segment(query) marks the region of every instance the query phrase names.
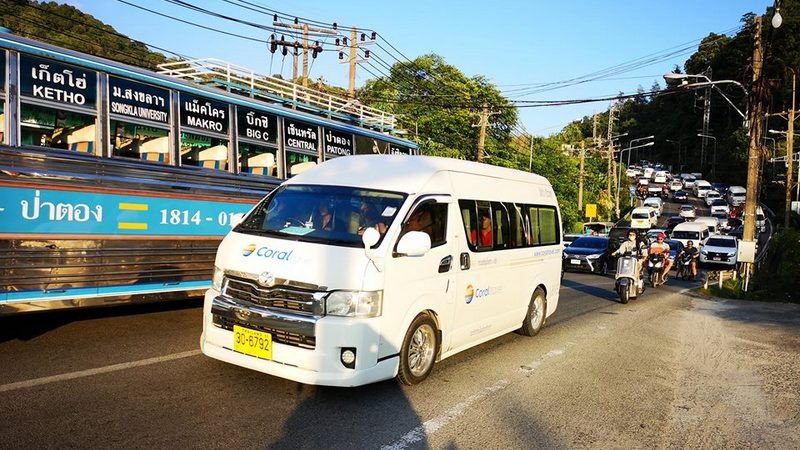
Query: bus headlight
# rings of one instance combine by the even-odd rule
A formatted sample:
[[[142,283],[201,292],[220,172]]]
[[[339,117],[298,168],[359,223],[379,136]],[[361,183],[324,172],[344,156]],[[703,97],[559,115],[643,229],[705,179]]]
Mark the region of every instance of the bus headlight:
[[[212,280],[212,288],[217,291],[222,292],[222,283],[224,275],[224,271],[215,265]]]
[[[333,291],[327,297],[325,303],[326,314],[335,316],[352,317],[376,317],[381,315],[382,311],[382,291]]]

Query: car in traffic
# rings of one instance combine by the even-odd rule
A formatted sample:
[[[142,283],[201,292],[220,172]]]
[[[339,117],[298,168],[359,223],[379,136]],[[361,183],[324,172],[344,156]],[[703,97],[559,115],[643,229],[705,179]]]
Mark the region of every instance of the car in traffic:
[[[714,190],[711,190],[706,193],[705,198],[706,205],[710,207],[715,200],[723,198],[722,197],[722,196],[719,192]]]
[[[730,215],[730,207],[727,201],[723,198],[719,198],[712,201],[710,205],[710,212],[712,216],[717,214],[721,214]]]
[[[681,181],[682,179],[684,189],[689,189],[693,188],[696,179],[693,175],[685,173],[681,175]]]
[[[638,176],[637,170],[634,168],[629,168],[627,169],[626,170],[626,176],[629,178],[634,178],[634,177]]]
[[[701,216],[694,219],[693,223],[701,224],[705,224],[709,231],[709,233],[713,235],[718,233],[718,224],[719,222],[717,218],[708,216]]]
[[[673,194],[673,200],[680,203],[686,203],[688,200],[688,194],[687,192],[683,190],[678,190],[680,191],[675,191]]]
[[[638,184],[641,186],[645,186],[649,185],[650,181],[650,179],[646,177],[641,177],[640,179],[639,177]]]
[[[563,254],[563,271],[586,271],[599,274],[603,274],[607,271],[608,258],[609,238],[606,236],[582,236],[565,248]]]
[[[729,187],[727,184],[719,183],[712,183],[712,189],[717,191],[718,192],[724,197],[727,193]]]
[[[686,245],[689,240],[693,241],[694,245],[699,248],[705,239],[709,237],[709,232],[707,226],[704,224],[696,224],[691,222],[687,222],[682,224],[677,225],[673,230],[670,237],[673,240],[677,240]]]
[[[583,231],[585,235],[592,235],[607,236],[614,225],[612,222],[587,222],[583,224]]]
[[[681,241],[670,239],[666,239],[664,242],[670,246],[670,258],[674,261],[678,254],[684,249],[684,245]],[[676,266],[673,264],[673,268]]]
[[[679,216],[672,216],[667,220],[666,229],[671,230],[676,226],[681,223],[682,223],[686,222],[686,218]]]
[[[746,196],[746,189],[741,186],[731,186],[728,190],[727,195],[727,199],[730,205],[736,207],[744,204]]]
[[[756,215],[756,227],[758,232],[762,233],[766,231],[766,217],[763,210],[761,206],[758,205]]]
[[[708,181],[704,180],[696,180],[693,186],[693,190],[694,196],[701,199],[705,198],[706,194],[711,191],[711,185]]]
[[[704,243],[703,247],[700,251],[700,255],[699,260],[702,265],[722,265],[732,267],[736,266],[738,254],[738,239],[733,236],[710,236]]]
[[[655,171],[653,182],[662,184],[667,183],[667,180],[668,172],[664,171],[657,171],[656,173]]]
[[[662,199],[658,197],[648,197],[643,201],[642,206],[649,207],[653,208],[656,212],[656,216],[658,217],[662,214],[663,210],[664,203]]]
[[[696,216],[696,210],[695,206],[688,204],[684,204],[686,205],[681,205],[679,212],[679,216],[684,218],[687,219],[694,219]]]
[[[649,229],[656,224],[657,220],[656,211],[650,207],[638,207],[633,210],[631,214],[631,228],[644,229]]]
[[[674,180],[669,183],[669,190],[673,192],[683,189],[683,183],[678,180]]]
[[[585,236],[582,234],[573,233],[571,234],[565,234],[562,239],[562,242],[565,249],[568,246],[573,242],[579,238]]]

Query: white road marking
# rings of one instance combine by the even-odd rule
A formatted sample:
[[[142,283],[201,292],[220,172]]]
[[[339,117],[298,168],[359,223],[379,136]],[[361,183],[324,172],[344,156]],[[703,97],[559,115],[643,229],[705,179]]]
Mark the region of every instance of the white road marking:
[[[430,436],[440,429],[464,414],[468,407],[491,394],[502,390],[509,386],[511,382],[505,379],[499,381],[494,384],[483,389],[477,393],[470,396],[438,416],[431,419],[416,427],[391,444],[382,446],[380,450],[402,450],[422,440],[426,437]],[[534,370],[540,366],[547,360],[565,354],[566,348],[552,350],[538,359],[520,367],[520,371],[528,377]],[[568,346],[574,344],[569,342]]]
[[[62,381],[85,377],[149,365],[165,362],[188,357],[195,356],[201,354],[200,349],[183,352],[130,362],[122,363],[101,367],[85,370],[44,377],[1,385],[0,386],[0,392],[4,392],[31,387]]]
[[[493,393],[505,389],[510,383],[506,380],[501,380],[494,384],[469,397],[451,408],[440,415],[425,422],[421,425],[413,429],[391,444],[382,446],[380,450],[402,450],[432,434],[460,416],[474,403]]]

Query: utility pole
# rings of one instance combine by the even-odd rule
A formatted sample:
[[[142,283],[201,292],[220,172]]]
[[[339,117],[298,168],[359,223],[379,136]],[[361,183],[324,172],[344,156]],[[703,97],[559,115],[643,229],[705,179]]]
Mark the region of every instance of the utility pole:
[[[701,140],[700,167],[701,172],[704,171],[704,167],[706,150],[708,140],[710,120],[711,104],[711,86],[709,86],[705,89],[704,98],[704,105],[703,124],[701,133],[704,135]],[[707,78],[711,81],[711,66],[706,69]]]
[[[753,87],[750,104],[753,105],[749,112],[750,136],[748,156],[747,187],[744,216],[744,223],[743,238],[744,244],[755,248],[755,233],[759,168],[761,153],[760,148],[763,131],[763,113],[766,90],[762,77],[763,55],[762,26],[763,18],[756,15],[755,20],[756,26],[752,64],[753,68]],[[752,263],[745,263],[745,291],[747,290],[750,274],[752,270]]]
[[[607,181],[607,190],[610,196],[613,183],[612,183],[614,176],[613,164],[614,158],[613,159],[614,147],[612,137],[613,126],[615,109],[615,105],[613,103],[609,109],[608,122],[608,158]]]
[[[578,205],[578,209],[582,214],[583,208],[583,199],[584,177],[584,171],[585,151],[584,142],[581,140],[580,160],[579,181]]]
[[[793,179],[793,167],[794,163],[793,150],[794,125],[795,115],[795,107],[796,73],[792,68],[792,99],[788,117],[787,148],[787,156],[786,189],[784,227],[787,228],[790,226]]]
[[[302,31],[303,42],[287,42],[283,38],[279,41],[276,40],[274,35],[272,36],[271,47],[271,51],[277,48],[276,44],[294,48],[293,57],[293,76],[295,80],[297,76],[297,48],[303,48],[303,66],[302,83],[303,87],[308,87],[308,74],[309,66],[308,62],[309,50],[313,51],[311,55],[314,59],[323,49],[318,41],[311,45],[309,43],[309,33],[332,35],[339,34],[335,22],[332,28],[310,27],[307,23],[301,24],[297,18],[294,19],[294,23],[287,23],[279,21],[276,13],[273,17],[273,26],[287,28]]]
[[[366,33],[361,33],[359,42],[358,29],[355,27],[351,27],[350,38],[345,37],[341,40],[337,38],[335,44],[339,49],[339,57],[340,63],[347,63],[349,66],[349,73],[348,94],[351,98],[355,97],[356,72],[357,64],[364,62],[370,57],[370,50],[364,50],[364,58],[359,60],[359,52],[360,46],[375,44],[377,37],[377,32],[372,32],[368,41]],[[345,61],[344,49],[348,50],[347,58]]]
[[[483,162],[485,145],[486,129],[489,121],[489,117],[500,113],[496,112],[491,112],[487,103],[484,103],[482,106],[479,118],[480,118],[480,122],[471,126],[476,127],[480,127],[479,138],[476,160],[478,162]]]

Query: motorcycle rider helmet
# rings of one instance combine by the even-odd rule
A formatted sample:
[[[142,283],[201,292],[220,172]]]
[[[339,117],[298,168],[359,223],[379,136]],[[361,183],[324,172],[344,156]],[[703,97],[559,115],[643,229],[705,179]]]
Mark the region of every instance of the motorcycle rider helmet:
[[[657,235],[657,239],[662,240],[666,238],[666,235],[664,233],[660,233]]]

